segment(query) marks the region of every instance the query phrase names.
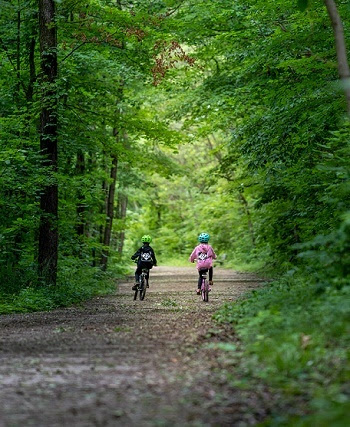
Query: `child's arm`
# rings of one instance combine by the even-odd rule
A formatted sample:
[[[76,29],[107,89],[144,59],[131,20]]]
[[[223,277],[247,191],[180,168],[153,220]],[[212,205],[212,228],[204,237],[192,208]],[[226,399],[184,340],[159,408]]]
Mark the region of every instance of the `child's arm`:
[[[216,259],[217,257],[217,256],[214,251],[212,247],[210,245],[210,253],[208,254],[212,259]]]
[[[196,249],[198,248],[195,248],[191,254],[189,260],[190,262],[194,262],[196,258],[197,254],[197,250]]]
[[[157,260],[154,252],[152,248],[152,257],[154,261],[153,264],[155,266],[157,266]]]
[[[131,257],[132,261],[133,260],[137,259],[140,255],[140,249],[132,256]]]

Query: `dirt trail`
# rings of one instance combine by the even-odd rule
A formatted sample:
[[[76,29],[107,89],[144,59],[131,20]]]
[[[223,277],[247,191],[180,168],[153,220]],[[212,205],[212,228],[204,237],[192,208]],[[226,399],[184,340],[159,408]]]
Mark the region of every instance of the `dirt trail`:
[[[230,388],[220,370],[221,366],[215,350],[206,349],[204,336],[215,335],[216,324],[210,318],[223,302],[233,300],[258,284],[254,276],[221,269],[215,269],[214,287],[208,304],[202,302],[194,292],[197,275],[194,267],[184,268],[158,267],[151,272],[151,286],[143,302],[132,300],[131,279],[120,284],[116,295],[97,298],[81,306],[44,313],[0,316],[0,426],[194,426],[253,425],[266,416],[266,396],[260,392],[244,392]]]

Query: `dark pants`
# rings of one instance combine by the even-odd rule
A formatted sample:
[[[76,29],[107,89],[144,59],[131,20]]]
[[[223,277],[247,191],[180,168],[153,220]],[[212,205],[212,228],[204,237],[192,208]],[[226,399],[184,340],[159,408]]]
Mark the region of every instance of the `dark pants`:
[[[202,276],[203,274],[208,272],[208,269],[202,269],[204,270],[199,270],[198,288],[199,289],[201,289],[202,280]],[[209,270],[209,281],[212,281],[213,275],[213,268],[212,266]]]
[[[142,269],[146,269],[148,270],[147,277],[147,282],[149,279],[149,271],[153,266],[149,264],[145,264],[139,263],[135,272],[135,282],[138,283],[139,283],[139,278],[142,272]]]

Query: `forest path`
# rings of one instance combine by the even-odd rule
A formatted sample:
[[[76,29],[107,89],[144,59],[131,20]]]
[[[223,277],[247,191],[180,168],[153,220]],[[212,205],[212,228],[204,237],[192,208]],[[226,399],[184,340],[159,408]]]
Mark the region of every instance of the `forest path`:
[[[157,267],[151,271],[150,287],[144,301],[133,301],[132,278],[120,283],[117,295],[95,298],[82,306],[41,313],[0,316],[0,426],[197,426],[252,425],[266,416],[269,396],[263,391],[245,392],[231,388],[227,383],[226,376],[216,350],[210,349],[204,344],[217,339],[217,327],[210,317],[226,301],[231,301],[259,284],[255,276],[218,268],[214,269],[214,284],[209,303],[203,303],[195,293],[197,274],[194,266],[189,268],[171,267]]]

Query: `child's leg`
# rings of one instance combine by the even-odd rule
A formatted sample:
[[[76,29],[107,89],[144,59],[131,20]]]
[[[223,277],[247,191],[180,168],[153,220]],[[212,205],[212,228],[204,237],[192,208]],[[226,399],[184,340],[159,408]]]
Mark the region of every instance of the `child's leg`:
[[[138,266],[135,272],[135,284],[133,285],[132,290],[137,290],[138,285],[139,281],[139,277],[142,272],[142,268],[141,268]]]
[[[197,272],[199,273],[198,284],[198,289],[201,289],[202,278],[202,274],[203,272],[204,271],[200,270]]]
[[[135,272],[135,283],[139,283],[139,277],[142,272],[142,267],[138,266]]]
[[[147,287],[149,287],[149,269],[147,272],[146,279],[147,283]]]
[[[213,267],[210,267],[209,272],[209,281],[212,281],[213,277]]]

